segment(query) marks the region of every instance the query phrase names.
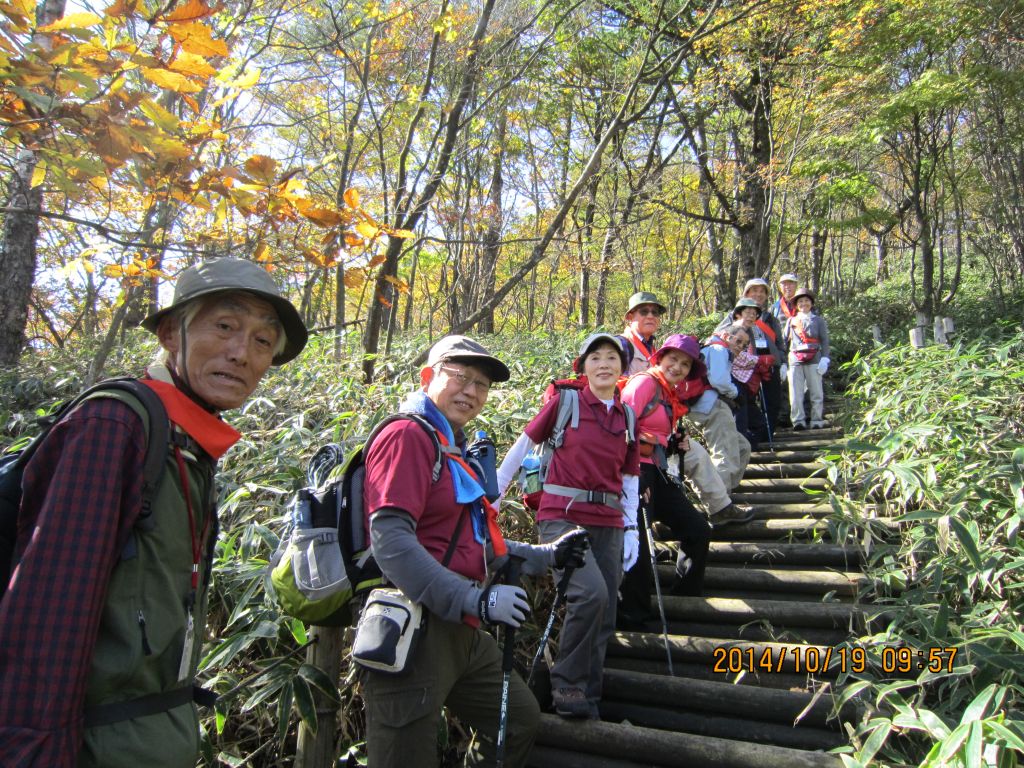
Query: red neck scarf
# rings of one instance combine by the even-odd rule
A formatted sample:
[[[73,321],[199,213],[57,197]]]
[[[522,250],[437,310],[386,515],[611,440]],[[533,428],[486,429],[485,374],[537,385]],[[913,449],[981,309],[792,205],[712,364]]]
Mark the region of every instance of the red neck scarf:
[[[670,434],[674,429],[679,418],[685,415],[689,410],[687,406],[680,401],[675,387],[670,384],[662,371],[656,365],[645,372],[657,381],[660,387],[662,399],[669,407],[671,411],[671,415]]]
[[[787,318],[791,318],[795,315],[796,311],[795,305],[791,305],[784,296],[780,298],[780,307],[783,313]]]
[[[140,379],[157,394],[165,407],[169,420],[190,435],[214,460],[218,460],[241,436],[236,430],[216,416],[203,409],[174,385],[153,379]]]
[[[652,351],[648,351],[646,344],[640,335],[634,329],[631,324],[630,326],[628,326],[624,335],[628,338],[636,349],[644,356],[645,360],[650,364],[653,353]]]
[[[768,337],[772,342],[776,342],[776,334],[774,330],[769,325],[759,318],[756,322],[756,326],[760,328],[767,338]]]

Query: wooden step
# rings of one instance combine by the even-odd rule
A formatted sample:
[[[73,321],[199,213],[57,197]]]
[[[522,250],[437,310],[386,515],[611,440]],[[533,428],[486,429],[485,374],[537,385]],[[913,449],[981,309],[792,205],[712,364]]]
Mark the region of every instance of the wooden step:
[[[838,603],[810,601],[785,601],[699,597],[685,597],[664,595],[665,615],[670,619],[742,624],[763,620],[777,625],[803,628],[814,627],[829,629],[847,629],[861,627],[865,621],[884,615],[884,609]]]
[[[825,570],[793,570],[774,568],[740,567],[712,567],[705,569],[705,584],[711,588],[749,589],[754,590],[782,590],[806,594],[825,594],[830,592],[851,596],[857,595],[868,583],[868,578],[859,572],[840,572]],[[663,582],[673,579],[673,566],[659,566],[659,572],[663,577]]]
[[[751,454],[749,466],[761,464],[815,463],[821,454],[820,450],[800,450],[780,447],[776,451],[767,450],[756,451]]]
[[[538,744],[551,750],[535,750],[528,764],[540,768],[565,768],[572,754],[597,755],[604,759],[627,760],[637,764],[670,768],[761,768],[765,766],[784,766],[788,768],[841,768],[841,761],[822,752],[795,749],[770,745],[640,727],[625,723],[565,720],[555,715],[543,715],[537,739]],[[593,766],[598,764],[588,760],[575,765]],[[550,758],[554,762],[539,762]]]
[[[756,478],[747,479],[746,475],[736,488],[734,493],[755,493],[759,492],[768,494],[785,493],[806,490],[826,490],[830,485],[828,479],[824,477]]]
[[[806,478],[824,471],[825,467],[821,463],[803,462],[777,462],[764,461],[748,464],[743,477],[744,481],[751,479],[765,479]]]
[[[816,543],[721,541],[713,541],[709,551],[709,563],[745,563],[769,565],[780,564],[790,564],[836,567],[846,570],[861,567],[862,555],[859,549],[834,544]]]
[[[768,676],[785,673],[796,675],[811,674],[820,679],[832,679],[838,674],[841,661],[834,646],[766,641],[750,641],[688,635],[674,635],[670,633],[666,638],[673,660],[692,664],[705,665],[714,677],[725,680],[740,671]],[[667,654],[664,634],[651,632],[615,632],[608,646],[608,655],[662,661],[667,669]]]
[[[811,494],[800,491],[773,492],[761,489],[751,492],[740,489],[730,493],[731,500],[738,504],[745,504],[757,507],[769,504],[780,504],[789,505],[798,504],[819,506],[828,501],[828,495],[821,492]]]
[[[715,526],[712,532],[712,541],[729,541],[737,539],[751,540],[799,538],[809,538],[815,535],[825,535],[829,529],[827,523],[813,518],[803,519],[756,519],[747,523],[724,526]]]

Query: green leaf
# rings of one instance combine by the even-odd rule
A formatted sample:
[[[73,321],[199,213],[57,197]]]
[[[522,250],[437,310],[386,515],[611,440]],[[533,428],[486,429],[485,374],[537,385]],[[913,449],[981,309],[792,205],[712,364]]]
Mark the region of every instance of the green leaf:
[[[982,567],[981,557],[978,548],[978,541],[969,529],[958,519],[954,517],[949,518],[950,525],[960,543],[971,562],[974,567],[980,570]]]
[[[295,705],[300,717],[307,728],[309,728],[315,735],[317,728],[317,715],[313,693],[309,685],[305,679],[300,676],[296,676],[293,680],[293,689]]]

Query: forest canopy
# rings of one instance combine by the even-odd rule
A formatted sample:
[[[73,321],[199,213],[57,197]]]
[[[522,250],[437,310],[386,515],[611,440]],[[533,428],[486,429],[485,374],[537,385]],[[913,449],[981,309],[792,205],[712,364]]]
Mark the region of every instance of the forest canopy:
[[[1024,269],[1024,105],[1020,4],[859,0],[742,2],[371,2],[328,5],[269,1],[243,4],[197,0],[159,5],[133,0],[76,4],[5,2],[0,38],[0,147],[7,179],[0,264],[9,288],[0,301],[0,362],[12,364],[26,346],[58,346],[103,333],[111,342],[159,301],[159,286],[196,259],[229,253],[263,262],[295,297],[310,327],[326,332],[359,333],[368,377],[396,333],[615,326],[626,297],[642,287],[663,293],[673,319],[729,306],[742,279],[795,271],[830,302],[842,301],[894,273],[910,274],[907,306],[932,317],[953,302],[966,271],[988,276],[997,290],[1017,284]]]

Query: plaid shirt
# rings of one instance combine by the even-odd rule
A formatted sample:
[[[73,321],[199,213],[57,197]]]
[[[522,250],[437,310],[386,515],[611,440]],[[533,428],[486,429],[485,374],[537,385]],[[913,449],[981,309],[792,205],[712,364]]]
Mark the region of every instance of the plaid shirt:
[[[129,406],[110,397],[86,401],[53,429],[26,467],[16,558],[20,556],[14,577],[0,605],[0,764],[6,768],[34,766],[74,768],[80,748],[86,687],[110,575],[140,510],[146,434],[141,420]]]

